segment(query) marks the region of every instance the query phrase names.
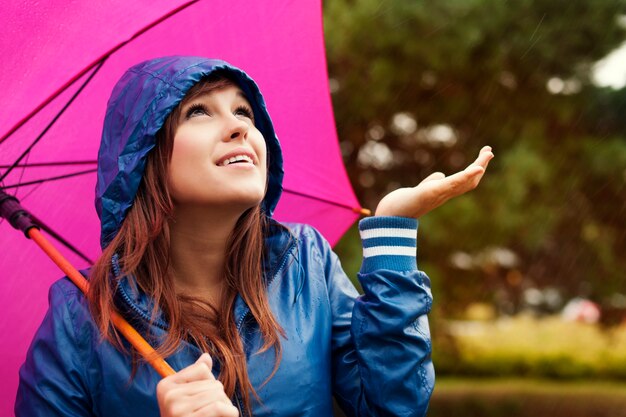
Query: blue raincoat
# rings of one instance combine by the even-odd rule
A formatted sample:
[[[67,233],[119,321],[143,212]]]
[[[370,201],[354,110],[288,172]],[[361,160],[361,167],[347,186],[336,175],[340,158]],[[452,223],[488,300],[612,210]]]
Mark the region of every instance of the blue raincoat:
[[[263,267],[270,307],[288,337],[281,339],[283,353],[278,372],[264,385],[274,366],[274,350],[258,353],[263,344],[258,327],[241,296],[237,298],[233,311],[244,346],[249,376],[263,403],[252,402],[254,416],[331,416],[333,396],[348,416],[425,416],[434,381],[427,316],[432,302],[429,278],[417,269],[415,256],[417,220],[397,217],[373,217],[362,220],[359,225],[364,248],[364,260],[358,277],[365,292],[360,297],[325,239],[312,226],[288,225],[289,232],[274,223],[265,239],[267,249]],[[160,377],[149,365],[141,365],[134,379],[130,379],[131,359],[103,341],[91,316],[84,295],[66,277],[54,283],[49,292],[49,308],[21,368],[15,411],[17,416],[159,416],[155,390]],[[224,62],[194,57],[167,57],[145,62],[129,69],[114,88],[107,110],[99,155],[96,207],[101,220],[101,241],[103,248],[115,236],[137,192],[148,152],[155,146],[155,135],[167,117],[194,84],[216,70],[226,71],[237,81],[253,107],[256,126],[264,136],[270,157],[268,190],[262,205],[269,217],[280,198],[283,173],[280,146],[258,87],[246,74]],[[148,330],[153,301],[136,286],[134,276],[122,276],[115,256],[111,261],[118,288],[115,301],[122,314],[141,332]],[[201,353],[197,346],[183,341],[181,350],[166,360],[177,371],[195,362]],[[159,311],[149,332],[159,337],[169,330],[166,316]],[[232,400],[241,408],[240,393]]]

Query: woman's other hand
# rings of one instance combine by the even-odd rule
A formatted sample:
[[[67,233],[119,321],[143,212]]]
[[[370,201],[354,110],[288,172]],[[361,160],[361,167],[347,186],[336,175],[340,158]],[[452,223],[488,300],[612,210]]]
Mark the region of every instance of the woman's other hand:
[[[157,386],[157,398],[161,417],[180,417],[184,416],[203,417],[238,417],[239,413],[224,391],[223,384],[212,375],[212,361],[211,356],[205,353],[193,364],[175,374],[162,379]]]
[[[488,163],[494,156],[489,146],[485,146],[481,150],[477,159],[463,171],[447,177],[441,172],[433,173],[416,186],[398,189],[385,196],[378,205],[375,215],[380,216],[394,216],[418,218],[451,199],[475,188],[479,183],[486,170]]]

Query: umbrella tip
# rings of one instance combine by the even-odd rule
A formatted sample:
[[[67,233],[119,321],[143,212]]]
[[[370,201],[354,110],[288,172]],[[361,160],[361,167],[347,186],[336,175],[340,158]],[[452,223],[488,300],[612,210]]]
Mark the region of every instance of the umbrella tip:
[[[354,212],[359,214],[363,216],[371,216],[371,210],[370,210],[366,208],[358,207],[356,207],[352,209]]]

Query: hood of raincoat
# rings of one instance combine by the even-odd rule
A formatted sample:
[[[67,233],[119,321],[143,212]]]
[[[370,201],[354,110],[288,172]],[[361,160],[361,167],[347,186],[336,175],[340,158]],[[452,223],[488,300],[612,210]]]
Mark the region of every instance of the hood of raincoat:
[[[261,207],[270,217],[281,195],[283,174],[282,152],[263,98],[256,83],[243,71],[223,61],[198,57],[171,56],[145,61],[128,69],[115,86],[107,106],[98,158],[98,166],[95,205],[101,224],[101,247],[106,247],[119,230],[128,210],[132,205],[143,175],[148,154],[155,146],[157,133],[171,112],[183,99],[192,86],[215,71],[224,71],[234,79],[247,97],[253,109],[256,126],[265,138],[269,157],[268,170],[268,188]]]

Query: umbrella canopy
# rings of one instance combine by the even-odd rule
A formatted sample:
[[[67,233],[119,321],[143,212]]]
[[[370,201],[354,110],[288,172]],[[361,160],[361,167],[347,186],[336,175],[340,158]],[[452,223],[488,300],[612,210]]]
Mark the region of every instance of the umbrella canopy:
[[[197,0],[192,2],[153,0],[114,0],[106,2],[41,2],[29,0],[5,4],[0,19],[3,59],[0,63],[0,80],[4,91],[0,98],[0,177],[21,157],[18,166],[2,179],[1,186],[21,200],[23,206],[80,252],[82,257],[64,247],[59,248],[76,267],[85,269],[99,254],[99,225],[94,206],[95,164],[107,100],[114,84],[128,67],[146,59],[167,55],[196,55],[223,59],[245,70],[260,85],[283,148],[285,164],[284,192],[274,216],[281,221],[306,222],[318,228],[333,244],[359,216],[351,209],[359,207],[343,167],[334,126],[325,62],[320,1],[295,2],[291,1]],[[0,396],[0,415],[11,415],[20,368],[30,341],[47,307],[47,288],[61,275],[55,266],[29,241],[3,221],[0,225],[0,269],[1,273],[0,310]]]

